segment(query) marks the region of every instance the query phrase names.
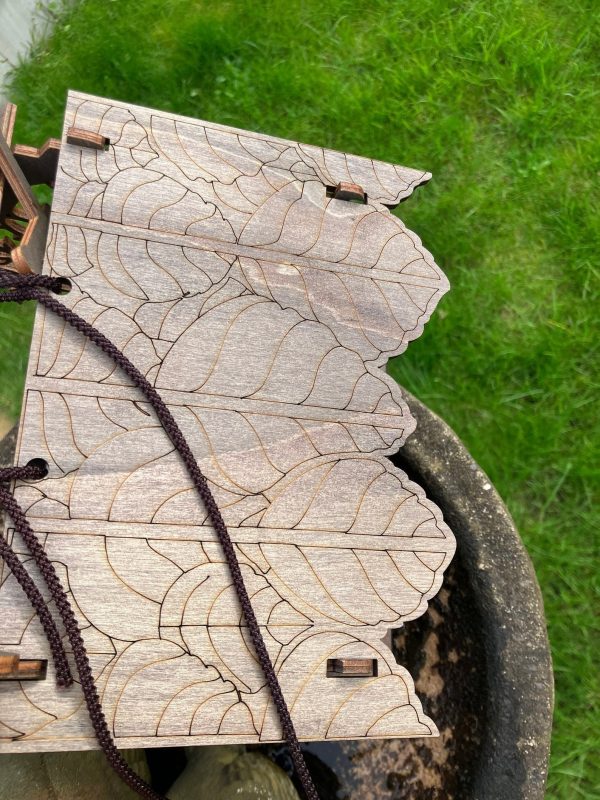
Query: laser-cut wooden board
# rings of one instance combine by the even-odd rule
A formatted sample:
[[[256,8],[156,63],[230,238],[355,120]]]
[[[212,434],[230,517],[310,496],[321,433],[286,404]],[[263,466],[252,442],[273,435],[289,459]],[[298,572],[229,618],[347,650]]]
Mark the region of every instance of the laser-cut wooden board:
[[[431,177],[415,170],[70,92],[64,124],[108,135],[112,144],[106,152],[66,144],[63,136],[44,271],[70,278],[74,288],[63,300],[115,341],[157,387],[183,429],[223,510],[264,635],[301,740],[436,735],[435,725],[422,711],[410,676],[383,641],[389,630],[422,614],[455,550],[454,539],[436,506],[387,459],[416,427],[398,387],[385,371],[385,362],[418,336],[449,283],[419,240],[388,210]],[[41,307],[36,317],[16,463],[42,456],[51,466],[46,480],[16,487],[16,494],[72,595],[108,719],[120,747],[280,740],[280,727],[246,634],[225,563],[203,509],[172,446],[139,393],[103,354]],[[47,681],[0,684],[0,752],[95,748],[79,687],[59,691],[50,665]],[[5,567],[0,586],[0,650],[15,649],[25,658],[48,657],[47,644],[28,604]],[[327,678],[328,658],[377,658],[379,675],[371,678]],[[359,183],[367,193],[366,205],[332,199],[325,189],[341,181]]]

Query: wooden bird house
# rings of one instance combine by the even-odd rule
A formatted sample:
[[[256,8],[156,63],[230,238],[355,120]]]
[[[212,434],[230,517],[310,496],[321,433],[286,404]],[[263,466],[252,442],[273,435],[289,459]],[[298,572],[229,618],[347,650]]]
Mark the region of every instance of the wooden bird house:
[[[388,632],[420,616],[439,587],[456,544],[437,507],[389,460],[415,428],[415,421],[384,365],[419,335],[449,283],[421,242],[390,210],[431,177],[425,172],[73,92],[69,94],[61,141],[43,265],[30,250],[19,263],[65,279],[64,302],[110,338],[150,380],[181,427],[224,515],[264,638],[301,740],[436,735],[435,723],[424,714],[408,671],[393,658]],[[111,359],[41,306],[36,315],[15,463],[42,457],[49,466],[44,480],[17,483],[15,494],[69,593],[81,628],[109,725],[120,748],[232,742],[251,743],[281,740],[281,729],[249,639],[220,545],[180,459],[148,404]],[[39,680],[0,680],[0,752],[83,749],[96,746],[79,687],[57,688],[51,662]],[[0,566],[0,650],[28,661],[48,660],[48,646],[40,625],[9,570]],[[4,533],[26,564],[29,557],[8,523]],[[27,205],[23,225],[43,213]],[[5,165],[17,159],[4,138]]]

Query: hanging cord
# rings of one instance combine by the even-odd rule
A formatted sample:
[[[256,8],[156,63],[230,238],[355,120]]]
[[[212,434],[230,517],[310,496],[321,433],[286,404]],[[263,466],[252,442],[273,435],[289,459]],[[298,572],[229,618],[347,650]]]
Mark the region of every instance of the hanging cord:
[[[257,657],[265,677],[281,723],[283,736],[288,745],[296,773],[308,800],[320,800],[305,762],[288,708],[247,592],[236,553],[225,523],[211,490],[182,432],[168,408],[152,385],[127,357],[103,334],[44,290],[59,292],[64,289],[64,279],[46,276],[30,275],[25,276],[0,270],[0,288],[9,291],[0,292],[0,302],[20,302],[35,300],[54,312],[96,345],[118,365],[140,390],[151,405],[164,429],[183,461],[198,493],[203,502],[223,550]],[[142,796],[155,800],[160,797],[132,771],[119,755],[107,726],[93,681],[91,670],[81,635],[67,597],[62,591],[66,604],[59,608],[72,646],[84,693],[97,738],[109,761],[117,773]],[[18,511],[28,527],[27,521],[17,504]],[[63,611],[69,621],[68,626]]]
[[[25,593],[40,620],[50,647],[54,663],[58,686],[65,687],[72,685],[73,679],[67,657],[62,644],[62,638],[41,594],[37,587],[15,552],[6,539],[0,535],[0,555]],[[0,507],[8,513],[15,520],[11,510],[22,511],[10,493],[2,484],[18,479],[35,479],[43,476],[39,467],[27,465],[21,468],[0,469]],[[35,535],[29,536],[30,529],[24,533],[19,530],[49,588],[51,588],[47,578],[48,566],[56,579],[53,565],[49,562]],[[57,602],[58,595],[51,589],[52,598]]]
[[[155,791],[130,768],[118,751],[108,727],[94,682],[90,663],[81,633],[71,605],[53,565],[34,534],[22,509],[7,489],[0,485],[0,506],[11,518],[15,528],[27,545],[50,591],[62,620],[71,646],[89,716],[97,739],[110,765],[124,782],[140,795],[148,800],[167,800]],[[28,465],[22,468],[0,470],[0,482],[4,483],[14,478],[43,477],[45,470],[32,474],[32,468]],[[5,562],[13,569],[12,563],[15,559],[29,580],[33,583],[16,555],[11,551],[13,559]],[[67,657],[58,634],[58,647],[61,663]],[[54,649],[57,645],[49,638],[55,662],[57,658]],[[26,588],[17,575],[20,585]],[[41,618],[38,607],[33,605]],[[0,536],[1,543],[6,541]],[[71,684],[74,681],[69,674]],[[44,604],[44,611],[49,612]],[[5,553],[0,549],[3,558]]]

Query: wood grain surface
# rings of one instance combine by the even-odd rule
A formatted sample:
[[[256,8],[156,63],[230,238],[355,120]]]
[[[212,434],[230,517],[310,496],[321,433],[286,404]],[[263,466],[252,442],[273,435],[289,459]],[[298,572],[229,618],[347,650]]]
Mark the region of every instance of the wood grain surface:
[[[387,643],[389,630],[421,615],[439,586],[456,544],[437,507],[386,456],[396,452],[416,426],[398,387],[385,371],[385,363],[418,336],[449,283],[415,234],[388,210],[431,176],[411,169],[70,92],[64,124],[109,138],[106,152],[62,143],[44,270],[73,282],[65,302],[111,338],[155,385],[181,426],[223,511],[266,642],[301,740],[436,735],[435,724],[424,714],[408,671],[396,663]],[[45,480],[16,487],[16,494],[72,596],[108,719],[120,747],[280,740],[281,732],[264,680],[254,656],[222,553],[184,468],[146,402],[107,357],[41,307],[37,311],[16,463],[44,457],[51,468]],[[46,681],[0,685],[0,751],[83,749],[96,747],[79,688],[57,690],[50,662]],[[0,577],[0,648],[31,659],[49,657],[42,630],[7,569]],[[372,675],[331,677],[330,661],[376,660]],[[337,184],[356,184],[367,200],[358,204],[327,195]]]

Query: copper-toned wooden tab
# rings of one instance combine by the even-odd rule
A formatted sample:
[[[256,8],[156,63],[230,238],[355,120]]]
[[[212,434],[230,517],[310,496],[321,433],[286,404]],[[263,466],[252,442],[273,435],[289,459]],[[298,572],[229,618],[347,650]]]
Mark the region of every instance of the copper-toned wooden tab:
[[[47,669],[47,661],[40,659],[20,659],[18,655],[13,653],[4,653],[0,655],[0,681],[25,680],[45,680]]]
[[[75,127],[70,127],[67,132],[66,140],[68,144],[100,150],[106,149],[110,143],[110,139],[98,133]]]
[[[363,188],[357,184],[346,182],[339,182],[335,188],[333,195],[335,199],[365,203],[366,203],[366,194]]]
[[[327,664],[327,677],[377,677],[377,659],[365,658],[342,658],[340,659],[328,659]]]
[[[10,653],[6,653],[4,654],[0,654],[0,680],[5,680],[12,679],[18,669],[19,659],[18,655]]]

